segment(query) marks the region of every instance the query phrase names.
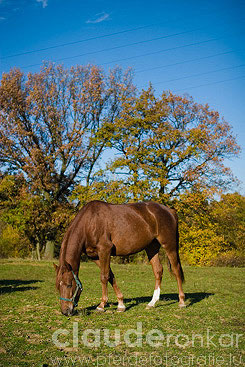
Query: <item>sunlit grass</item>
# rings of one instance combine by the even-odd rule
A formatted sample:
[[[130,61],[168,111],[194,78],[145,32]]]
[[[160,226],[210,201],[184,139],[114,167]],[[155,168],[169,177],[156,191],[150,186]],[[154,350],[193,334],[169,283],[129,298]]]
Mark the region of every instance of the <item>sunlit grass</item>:
[[[92,263],[82,263],[80,273],[84,288],[79,304],[77,315],[68,318],[60,314],[57,294],[54,286],[55,280],[55,273],[51,262],[9,261],[1,261],[0,278],[1,323],[0,328],[0,366],[55,366],[110,365],[125,366],[141,364],[145,366],[157,365],[172,366],[178,365],[209,366],[240,365],[245,340],[241,336],[236,347],[235,342],[236,334],[244,334],[244,269],[228,268],[208,268],[184,267],[186,280],[185,289],[188,308],[179,309],[176,282],[165,269],[160,300],[153,310],[145,310],[146,304],[150,301],[154,287],[154,278],[150,265],[127,265],[113,264],[112,267],[125,298],[126,312],[122,313],[117,312],[116,298],[111,288],[109,288],[109,304],[104,314],[96,313],[95,306],[100,302],[101,290],[99,278],[99,269]],[[137,321],[142,328],[142,345],[129,346],[124,338],[129,329],[137,329]],[[145,336],[153,329],[157,329],[164,337],[160,346],[149,345]],[[100,346],[93,346],[94,337],[91,333],[89,339],[91,346],[84,345],[83,336],[87,329],[100,330]],[[120,329],[120,343],[114,347],[108,346],[103,339],[105,329],[109,330],[110,340],[115,342],[114,333],[116,329]],[[59,336],[59,341],[70,343],[65,347],[57,347],[52,340],[53,333],[59,329],[66,329],[68,334]],[[78,346],[73,344],[73,327],[78,327]],[[198,338],[192,343],[192,334],[200,334],[203,338],[203,346]],[[136,341],[136,335],[131,335],[131,342]],[[208,334],[214,338],[208,344]],[[172,334],[168,343],[166,338]],[[222,334],[229,334],[225,338]],[[193,364],[187,363],[192,360]]]

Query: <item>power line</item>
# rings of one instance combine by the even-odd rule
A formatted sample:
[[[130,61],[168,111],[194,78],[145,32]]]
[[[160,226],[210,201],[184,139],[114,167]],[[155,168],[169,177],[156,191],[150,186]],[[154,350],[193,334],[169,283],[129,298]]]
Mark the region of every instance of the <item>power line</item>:
[[[217,72],[228,70],[236,68],[244,67],[245,65],[245,64],[240,64],[242,65],[238,65],[224,68],[214,70],[207,72],[199,73],[185,76],[177,78],[171,79],[166,80],[154,83],[154,85],[159,84],[170,82],[176,81],[188,78],[196,77],[211,74]]]
[[[211,82],[212,83],[207,83],[195,86],[185,88],[172,91],[175,92],[186,91],[188,88],[188,90],[191,89],[199,88],[200,87],[212,85],[226,82],[236,80],[245,78],[245,75],[242,76],[234,78],[227,79],[219,81]]]
[[[74,45],[79,43],[88,42],[93,40],[100,39],[116,35],[122,34],[139,30],[154,26],[154,25],[158,25],[159,23],[155,24],[152,24],[126,30],[111,33],[99,36],[92,37],[75,41],[65,43],[42,48],[28,51],[15,54],[11,55],[7,55],[2,57],[0,57],[0,60],[6,59],[33,53],[40,52],[48,50],[62,47],[70,45]]]
[[[174,50],[181,49],[187,47],[194,46],[211,42],[226,38],[227,36],[221,36],[223,37],[219,37],[203,41],[196,42],[183,45],[169,48],[160,50],[154,52],[146,53],[138,55],[120,59],[115,60],[100,64],[101,66],[123,61],[129,60],[146,56],[153,55],[157,54]],[[112,47],[110,48],[90,52],[68,57],[58,59],[53,62],[57,62],[66,60],[74,58],[80,57],[112,50],[130,46],[133,45],[141,43],[151,42],[152,41],[156,39],[149,39],[151,40],[140,41],[138,42],[125,45]],[[25,69],[28,68],[42,65],[42,63],[36,63],[38,64],[33,64],[26,66],[22,66],[21,69]],[[169,35],[167,36],[163,36],[163,38],[175,36],[173,35]],[[228,35],[228,38],[229,37],[234,35]],[[183,33],[187,33],[185,32],[180,32]],[[192,31],[188,31],[186,32],[190,32]]]
[[[66,60],[80,57],[84,56],[91,55],[103,52],[110,51],[117,49],[126,48],[124,47],[134,46],[140,44],[142,44],[155,41],[157,40],[169,38],[181,35],[188,33],[194,32],[200,28],[196,29],[186,31],[158,37],[149,39],[147,40],[139,41],[119,46],[115,46],[108,48],[102,49],[100,50],[87,52],[85,53],[72,56],[65,57],[57,59],[55,62],[63,61]],[[42,65],[42,63],[36,63],[38,64],[34,64],[23,67],[21,68],[27,68]]]
[[[218,53],[202,57],[198,58],[191,59],[175,63],[168,64],[160,66],[149,68],[138,70],[135,71],[135,75],[136,74],[143,72],[155,70],[164,68],[168,67],[175,66],[183,64],[188,63],[195,61],[199,61],[200,60],[212,58],[218,56],[224,55],[236,52],[242,51],[245,49],[240,49],[238,50],[233,50],[220,53]]]
[[[219,37],[202,41],[191,43],[180,46],[173,47],[156,51],[155,52],[151,52],[125,58],[123,58],[107,62],[100,64],[101,66],[106,65],[123,61],[125,61],[129,60],[146,56],[149,56],[157,54],[174,50],[181,49],[187,47],[194,46],[211,42],[226,38],[226,36],[221,36],[223,37]],[[234,35],[230,35],[227,37],[229,37]],[[37,66],[35,65],[30,65],[33,66]]]
[[[72,45],[73,45],[94,40],[99,39],[110,37],[116,35],[132,32],[143,29],[153,27],[153,26],[165,24],[167,22],[159,22],[161,23],[156,23],[142,26],[138,27],[111,33],[99,36],[91,37],[75,41],[60,44],[42,48],[18,53],[10,55],[8,55],[0,57],[0,60],[2,60],[15,57],[29,54],[33,53],[40,52],[67,46]],[[197,29],[196,30],[204,29],[203,28],[205,27],[201,27]],[[241,18],[240,21],[244,21],[244,18]]]

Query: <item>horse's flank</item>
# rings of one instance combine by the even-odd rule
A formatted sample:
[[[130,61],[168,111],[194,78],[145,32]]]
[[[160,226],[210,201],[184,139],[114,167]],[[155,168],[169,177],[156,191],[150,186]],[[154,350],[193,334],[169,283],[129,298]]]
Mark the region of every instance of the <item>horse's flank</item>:
[[[60,259],[61,265],[65,260],[73,265],[77,265],[78,262],[74,259],[74,254],[78,259],[83,252],[93,259],[98,258],[98,251],[101,244],[105,242],[113,243],[112,256],[124,256],[136,253],[142,250],[156,238],[159,236],[159,227],[161,227],[161,233],[165,231],[165,237],[161,244],[168,241],[168,231],[174,231],[175,233],[177,224],[175,211],[164,206],[153,202],[146,202],[119,205],[106,203],[101,201],[92,201],[81,209],[69,227],[64,238],[61,248]]]

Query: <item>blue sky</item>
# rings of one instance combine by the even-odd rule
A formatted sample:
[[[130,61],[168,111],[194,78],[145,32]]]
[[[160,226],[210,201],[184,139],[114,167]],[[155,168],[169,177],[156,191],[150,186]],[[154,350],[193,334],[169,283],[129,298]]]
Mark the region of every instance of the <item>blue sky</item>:
[[[15,66],[20,67],[25,73],[38,71],[43,60],[54,61],[68,65],[94,63],[107,69],[118,64],[124,68],[131,67],[135,70],[135,83],[139,88],[146,87],[151,80],[158,95],[164,90],[171,90],[179,94],[190,93],[198,103],[207,103],[221,114],[232,126],[240,146],[244,148],[245,133],[245,2],[240,0],[189,1],[131,0],[118,1],[98,0],[94,1],[74,0],[0,0],[0,72],[6,72]],[[235,175],[243,182],[239,191],[245,193],[244,149],[239,158],[225,163],[232,168]]]

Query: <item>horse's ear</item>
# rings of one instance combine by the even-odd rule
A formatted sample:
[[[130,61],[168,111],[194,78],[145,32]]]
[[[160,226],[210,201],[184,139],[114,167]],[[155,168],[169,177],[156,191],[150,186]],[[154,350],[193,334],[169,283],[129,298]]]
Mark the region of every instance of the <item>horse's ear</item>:
[[[54,268],[57,273],[58,267],[54,262],[53,264]]]
[[[72,267],[69,263],[65,261],[64,263],[66,267],[69,271],[72,271]]]

